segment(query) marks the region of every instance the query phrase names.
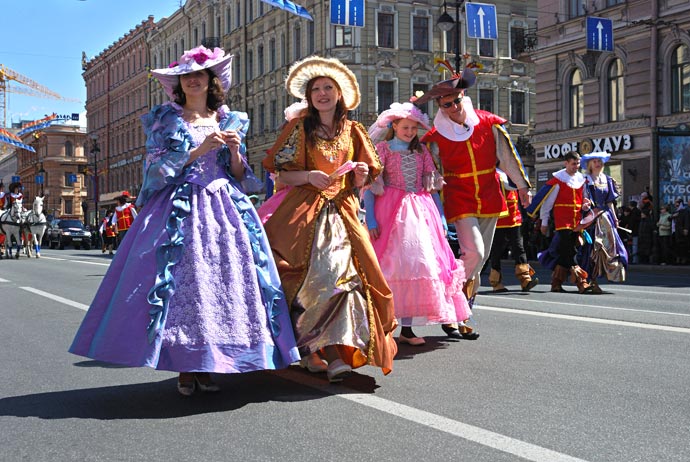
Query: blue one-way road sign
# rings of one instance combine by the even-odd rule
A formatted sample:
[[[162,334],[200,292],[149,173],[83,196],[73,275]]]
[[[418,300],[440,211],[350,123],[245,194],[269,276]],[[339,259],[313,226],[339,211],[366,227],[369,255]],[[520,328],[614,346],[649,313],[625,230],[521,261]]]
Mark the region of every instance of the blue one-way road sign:
[[[467,32],[469,38],[484,39],[488,39],[497,40],[497,18],[495,5],[478,3],[465,3],[466,12]]]
[[[586,25],[587,43],[587,49],[595,51],[613,51],[613,35],[612,20],[604,18],[592,17],[587,17]]]
[[[349,26],[364,27],[365,9],[365,0],[331,0],[331,24]]]

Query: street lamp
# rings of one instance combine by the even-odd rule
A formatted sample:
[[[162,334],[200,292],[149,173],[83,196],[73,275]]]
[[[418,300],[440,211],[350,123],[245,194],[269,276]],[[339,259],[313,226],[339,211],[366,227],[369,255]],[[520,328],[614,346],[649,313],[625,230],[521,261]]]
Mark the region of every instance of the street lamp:
[[[450,32],[454,26],[456,30],[455,43],[455,69],[458,74],[461,70],[460,35],[460,10],[464,3],[463,1],[459,2],[443,2],[444,13],[438,19],[437,24],[440,29],[445,32]],[[455,8],[455,20],[448,14],[447,9],[448,6]]]
[[[93,163],[94,167],[93,176],[93,187],[95,210],[94,208],[95,218],[95,223],[97,227],[99,220],[98,193],[99,188],[98,177],[98,171],[97,167],[98,157],[100,150],[98,143],[97,135],[93,134],[92,137],[92,146],[91,153],[93,156]]]

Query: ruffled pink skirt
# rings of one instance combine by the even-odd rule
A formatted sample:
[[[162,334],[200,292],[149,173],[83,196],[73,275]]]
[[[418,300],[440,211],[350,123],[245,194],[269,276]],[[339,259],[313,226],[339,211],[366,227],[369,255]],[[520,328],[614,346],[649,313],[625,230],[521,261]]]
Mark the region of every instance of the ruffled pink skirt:
[[[411,193],[393,188],[386,188],[384,195],[376,197],[375,214],[380,230],[380,237],[372,242],[385,277],[393,293],[396,318],[411,318],[411,325],[441,324],[459,322],[470,318],[471,312],[462,288],[466,278],[463,263],[456,259],[445,237],[440,216],[431,195],[425,192]]]

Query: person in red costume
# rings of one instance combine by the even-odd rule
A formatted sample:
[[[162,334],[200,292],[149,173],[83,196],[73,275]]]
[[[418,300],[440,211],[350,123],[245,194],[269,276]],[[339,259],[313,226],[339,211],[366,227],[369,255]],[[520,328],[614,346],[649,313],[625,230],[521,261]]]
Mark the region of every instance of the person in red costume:
[[[503,125],[507,120],[489,112],[474,109],[470,98],[464,95],[465,90],[475,83],[476,77],[472,69],[466,69],[461,73],[455,74],[453,78],[437,83],[426,94],[416,99],[415,104],[423,104],[433,98],[439,106],[432,129],[422,138],[422,142],[431,143],[432,152],[437,152],[442,166],[442,174],[446,183],[443,189],[445,215],[448,222],[455,224],[467,278],[464,290],[471,307],[480,284],[479,275],[489,256],[498,217],[508,211],[495,171],[497,166],[504,171],[517,187],[522,206],[528,206],[531,200],[529,192],[530,185],[520,159]],[[450,338],[469,338],[474,333],[469,326],[444,325],[443,329]]]
[[[582,211],[589,212],[591,207],[589,199],[583,197],[585,178],[579,171],[580,163],[580,155],[575,151],[564,154],[564,168],[556,172],[537,193],[533,205],[526,210],[530,217],[536,217],[538,212],[541,222],[541,231],[543,235],[547,233],[550,215],[552,211],[556,234],[548,250],[541,255],[540,260],[543,265],[553,269],[551,287],[551,292],[565,292],[562,286],[570,274],[580,293],[591,293],[592,289],[587,280],[588,274],[578,264],[576,260],[577,248],[581,238],[581,231],[592,223],[582,219]],[[555,266],[549,261],[555,259]]]
[[[128,191],[124,191],[121,196],[116,197],[118,204],[115,208],[115,212],[112,219],[112,223],[116,226],[118,238],[118,243],[122,241],[137,215],[136,209],[133,204],[128,202],[130,196]]]
[[[504,172],[497,171],[501,186],[508,208],[508,214],[499,218],[490,253],[490,267],[489,282],[495,292],[504,292],[508,291],[503,282],[501,267],[501,259],[507,246],[510,245],[511,255],[515,262],[515,273],[523,292],[528,292],[540,282],[535,276],[535,271],[528,262],[523,243],[523,238],[521,230],[522,221],[522,215],[518,205],[519,201],[517,191],[510,185]]]

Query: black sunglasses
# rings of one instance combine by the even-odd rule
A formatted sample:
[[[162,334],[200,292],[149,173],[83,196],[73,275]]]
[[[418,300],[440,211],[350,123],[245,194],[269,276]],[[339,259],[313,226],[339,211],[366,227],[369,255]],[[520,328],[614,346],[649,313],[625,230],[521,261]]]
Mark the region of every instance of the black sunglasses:
[[[440,103],[440,106],[444,108],[449,108],[454,105],[458,105],[461,103],[462,99],[462,97],[458,97],[460,98],[457,98],[452,101],[444,103]]]

